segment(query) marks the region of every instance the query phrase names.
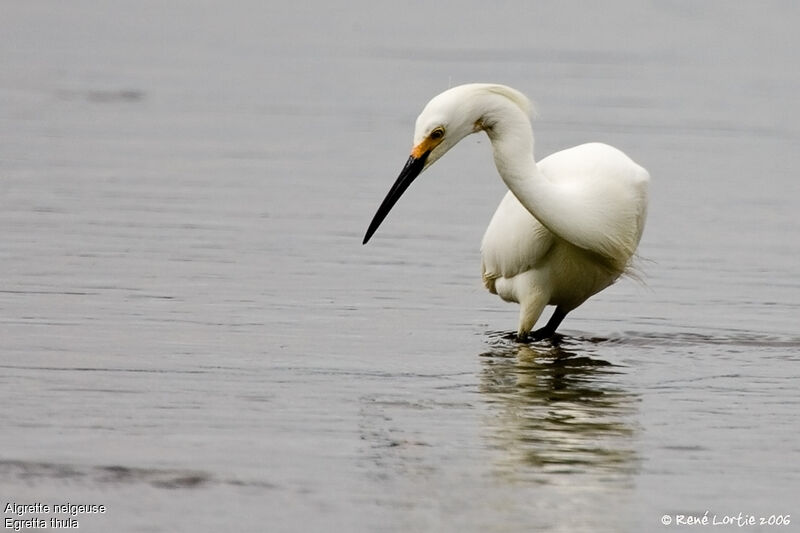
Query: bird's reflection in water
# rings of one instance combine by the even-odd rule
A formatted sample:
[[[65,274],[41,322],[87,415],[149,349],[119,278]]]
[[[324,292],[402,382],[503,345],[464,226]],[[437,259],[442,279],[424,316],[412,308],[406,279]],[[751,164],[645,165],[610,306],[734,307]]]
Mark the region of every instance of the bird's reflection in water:
[[[500,452],[497,465],[503,474],[513,477],[529,477],[546,483],[552,474],[591,473],[628,475],[636,470],[637,459],[633,443],[637,396],[619,386],[622,369],[591,355],[595,345],[590,341],[562,339],[555,345],[524,345],[496,338],[497,344],[482,356],[481,391],[490,408],[488,420],[490,445]]]

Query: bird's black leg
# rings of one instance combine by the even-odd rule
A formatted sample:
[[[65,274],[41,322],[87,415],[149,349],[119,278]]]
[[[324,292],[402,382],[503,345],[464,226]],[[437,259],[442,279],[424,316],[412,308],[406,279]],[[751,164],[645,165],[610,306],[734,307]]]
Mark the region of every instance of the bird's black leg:
[[[556,330],[567,314],[561,307],[556,307],[555,311],[545,326],[530,333],[527,338],[528,341],[537,341],[552,338],[555,334]]]

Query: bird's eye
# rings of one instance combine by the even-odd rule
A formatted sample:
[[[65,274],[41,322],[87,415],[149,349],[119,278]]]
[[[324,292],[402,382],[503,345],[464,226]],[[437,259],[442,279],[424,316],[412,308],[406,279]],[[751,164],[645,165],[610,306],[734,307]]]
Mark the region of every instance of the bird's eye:
[[[430,133],[430,138],[434,140],[436,140],[440,139],[444,136],[444,132],[445,133],[443,128],[440,127],[435,129]]]

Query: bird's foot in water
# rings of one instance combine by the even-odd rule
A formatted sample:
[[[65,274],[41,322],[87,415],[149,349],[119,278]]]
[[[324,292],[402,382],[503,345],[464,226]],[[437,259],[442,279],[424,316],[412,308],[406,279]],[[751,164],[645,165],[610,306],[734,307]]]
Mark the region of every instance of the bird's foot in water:
[[[556,345],[560,344],[561,340],[563,339],[563,335],[558,334],[554,331],[545,327],[532,331],[525,335],[516,334],[515,338],[518,342],[525,343],[530,343],[548,340],[551,344]]]
[[[530,332],[526,334],[518,334],[517,339],[520,342],[536,342],[549,339],[553,345],[557,345],[563,337],[555,332],[568,313],[560,307],[556,307],[555,311],[545,326],[536,330]]]

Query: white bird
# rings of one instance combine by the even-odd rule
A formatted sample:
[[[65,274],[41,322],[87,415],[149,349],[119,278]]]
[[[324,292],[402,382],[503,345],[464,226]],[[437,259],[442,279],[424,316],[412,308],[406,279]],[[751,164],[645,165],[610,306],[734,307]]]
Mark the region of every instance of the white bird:
[[[603,143],[587,143],[555,153],[537,163],[534,158],[534,139],[529,115],[530,103],[526,96],[514,89],[498,84],[468,84],[452,88],[434,97],[417,118],[412,151],[402,171],[376,213],[362,242],[366,244],[398,199],[418,175],[469,134],[485,131],[491,142],[496,168],[509,190],[498,207],[484,235],[481,248],[483,281],[489,291],[521,306],[517,335],[520,339],[539,340],[552,337],[566,315],[590,297],[612,284],[629,269],[644,228],[647,210],[649,173],[619,150]],[[531,332],[546,305],[557,306],[544,327]]]

